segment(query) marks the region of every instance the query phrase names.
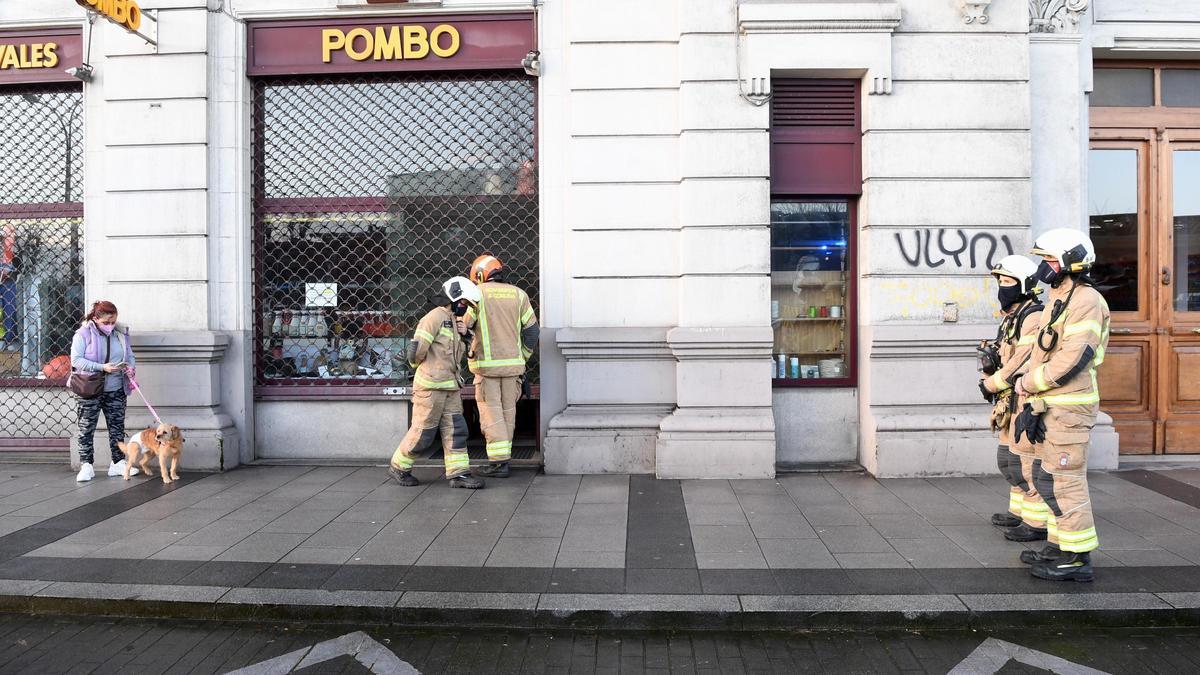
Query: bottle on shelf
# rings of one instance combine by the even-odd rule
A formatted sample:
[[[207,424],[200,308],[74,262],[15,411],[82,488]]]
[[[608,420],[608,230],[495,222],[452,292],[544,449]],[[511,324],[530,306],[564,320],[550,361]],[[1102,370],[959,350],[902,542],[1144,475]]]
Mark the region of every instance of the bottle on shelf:
[[[271,324],[270,333],[271,337],[280,336],[282,331],[282,310],[275,310],[273,313],[273,319]]]

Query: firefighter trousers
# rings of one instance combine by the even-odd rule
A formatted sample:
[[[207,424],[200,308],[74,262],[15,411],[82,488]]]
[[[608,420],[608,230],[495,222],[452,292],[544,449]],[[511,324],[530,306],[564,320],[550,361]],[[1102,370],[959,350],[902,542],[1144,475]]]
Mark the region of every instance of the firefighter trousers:
[[[412,417],[408,431],[392,456],[391,465],[403,471],[410,470],[418,453],[430,445],[440,428],[447,479],[469,472],[469,457],[467,451],[468,428],[464,414],[462,400],[458,390],[433,390],[419,389],[413,391],[412,404]]]
[[[1096,532],[1086,474],[1086,463],[1088,443],[1060,444],[1047,441],[1038,446],[1038,457],[1033,463],[1033,476],[1035,487],[1044,500],[1048,508],[1047,526],[1049,543],[1057,546],[1064,551],[1080,553],[1098,549],[1098,537]]]
[[[1011,446],[1001,443],[998,448],[997,455],[998,468],[1010,485],[1008,512],[1022,519],[1029,527],[1037,529],[1046,529],[1049,510],[1035,486],[1033,470],[1036,455],[1023,453],[1013,452]]]
[[[521,386],[517,377],[493,377],[477,376],[475,380],[476,395],[479,411],[481,428],[485,438],[487,454],[490,462],[504,462],[511,460],[512,442],[516,419],[516,404],[521,395]]]

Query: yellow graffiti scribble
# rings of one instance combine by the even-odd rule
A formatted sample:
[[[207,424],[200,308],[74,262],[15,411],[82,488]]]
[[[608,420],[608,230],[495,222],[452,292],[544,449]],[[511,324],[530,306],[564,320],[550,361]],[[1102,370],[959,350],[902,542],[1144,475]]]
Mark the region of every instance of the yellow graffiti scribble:
[[[952,283],[944,279],[890,279],[879,282],[879,288],[884,299],[884,305],[890,307],[896,316],[904,319],[940,316],[944,303],[953,302],[966,314],[986,314],[990,312],[993,316],[999,316],[994,307],[994,297],[988,277],[958,279]]]

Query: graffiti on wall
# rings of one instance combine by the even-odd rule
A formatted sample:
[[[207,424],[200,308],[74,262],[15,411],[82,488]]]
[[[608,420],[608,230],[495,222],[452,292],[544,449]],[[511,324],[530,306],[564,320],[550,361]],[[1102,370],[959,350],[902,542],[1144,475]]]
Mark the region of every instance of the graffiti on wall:
[[[924,267],[934,269],[951,262],[958,268],[990,270],[999,257],[1013,254],[1014,250],[1008,235],[995,235],[989,232],[982,232],[970,235],[961,229],[912,229],[909,239],[913,246],[911,253],[905,242],[905,233],[897,232],[894,236],[902,257],[911,268]]]

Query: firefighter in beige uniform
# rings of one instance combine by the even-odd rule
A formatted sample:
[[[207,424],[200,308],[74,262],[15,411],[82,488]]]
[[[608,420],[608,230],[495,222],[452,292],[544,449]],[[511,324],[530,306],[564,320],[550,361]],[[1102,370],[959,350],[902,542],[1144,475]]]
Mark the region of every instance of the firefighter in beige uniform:
[[[445,282],[443,290],[449,302],[430,311],[420,321],[409,344],[408,361],[415,369],[410,428],[392,457],[389,472],[392,478],[405,487],[420,484],[411,472],[416,453],[429,446],[440,427],[447,480],[452,488],[478,489],[484,486],[483,481],[471,475],[467,450],[468,428],[464,415],[460,391],[462,383],[460,372],[462,358],[466,352],[464,315],[471,304],[479,301],[479,290],[466,278],[456,277]]]
[[[992,515],[992,524],[1004,528],[1006,538],[1017,541],[1045,540],[1048,508],[1038,495],[1033,483],[1032,470],[1036,455],[1034,446],[1027,438],[1018,443],[1014,438],[1016,399],[1012,391],[1013,384],[1027,365],[1040,325],[1040,312],[1044,309],[1038,298],[1037,264],[1022,255],[1010,255],[1002,259],[991,271],[998,281],[998,301],[1004,315],[995,341],[981,346],[984,364],[984,375],[979,385],[985,399],[994,404],[990,427],[999,434],[997,460],[1000,471],[1010,485],[1008,512]]]
[[[1110,313],[1106,302],[1085,274],[1096,260],[1093,245],[1084,233],[1066,228],[1051,230],[1036,239],[1033,253],[1043,256],[1038,277],[1051,287],[1027,373],[1017,383],[1017,392],[1028,400],[1017,420],[1016,436],[1029,435],[1039,450],[1033,466],[1035,487],[1051,510],[1048,520],[1049,545],[1039,552],[1025,550],[1020,559],[1032,565],[1031,573],[1036,577],[1052,580],[1092,581],[1093,575],[1090,552],[1099,547],[1086,476],[1089,436],[1099,411],[1100,396],[1095,369],[1103,363],[1109,334]]]
[[[482,298],[468,320],[474,331],[468,360],[469,368],[474,375],[475,393],[489,464],[475,472],[484,477],[508,477],[517,402],[521,395],[527,361],[537,346],[539,336],[537,319],[527,294],[517,287],[503,282],[506,270],[501,261],[491,255],[480,255],[472,264],[468,275],[478,286]]]

